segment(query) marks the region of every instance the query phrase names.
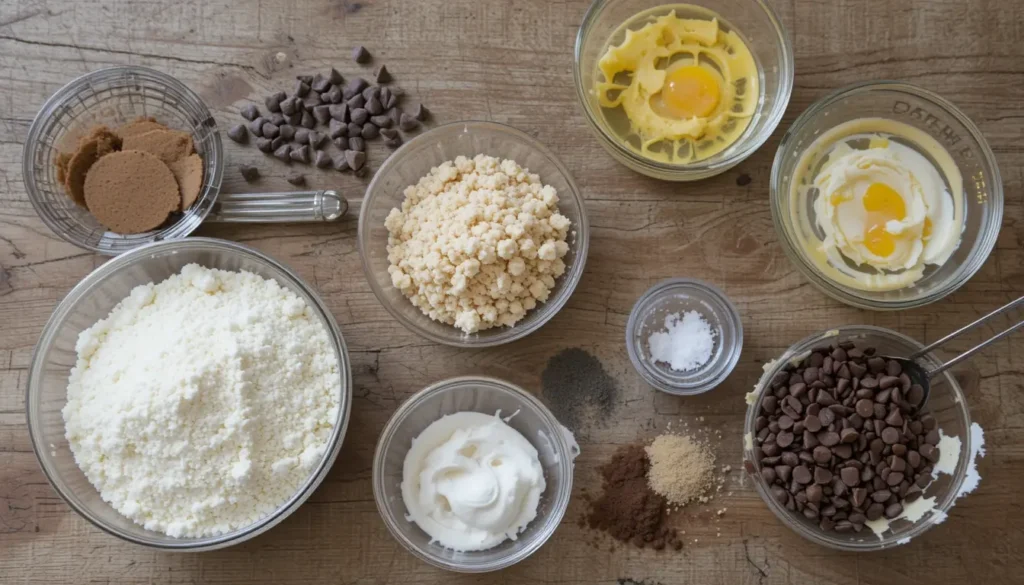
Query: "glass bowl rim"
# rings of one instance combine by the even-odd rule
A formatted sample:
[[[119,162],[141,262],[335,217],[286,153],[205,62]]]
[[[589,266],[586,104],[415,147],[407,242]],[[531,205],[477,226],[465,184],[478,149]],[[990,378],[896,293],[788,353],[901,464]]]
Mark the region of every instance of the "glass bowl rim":
[[[574,464],[574,457],[570,456],[572,449],[565,437],[562,425],[540,399],[519,386],[495,377],[487,376],[466,375],[444,379],[433,383],[418,391],[403,402],[391,416],[381,432],[375,448],[372,471],[372,483],[375,502],[379,513],[393,538],[416,557],[435,567],[459,573],[483,573],[507,568],[529,557],[542,547],[554,534],[567,511],[572,491]],[[552,501],[551,512],[543,521],[542,531],[530,546],[511,553],[505,557],[485,565],[466,567],[449,562],[428,553],[405,537],[397,527],[397,518],[388,511],[383,492],[383,469],[387,451],[394,439],[395,432],[413,411],[434,395],[470,384],[487,386],[513,394],[540,414],[542,421],[551,431],[551,440],[555,442],[559,452],[558,465],[563,477],[563,486]]]
[[[533,137],[514,127],[500,123],[476,120],[462,120],[437,126],[406,142],[382,164],[367,188],[360,207],[357,241],[362,267],[370,287],[378,301],[405,328],[428,340],[450,346],[464,348],[480,348],[497,346],[519,340],[544,326],[567,304],[581,279],[587,259],[589,244],[589,222],[582,193],[569,170],[553,152]],[[561,286],[551,298],[528,313],[543,312],[538,320],[532,324],[498,328],[500,332],[484,337],[463,335],[453,326],[448,325],[453,335],[440,335],[419,326],[385,298],[385,292],[374,276],[369,258],[369,210],[378,191],[378,185],[407,154],[422,145],[437,140],[436,135],[442,131],[452,131],[460,127],[469,132],[480,131],[510,135],[541,155],[556,168],[569,187],[569,201],[579,214],[575,244],[571,246],[577,256],[562,278]],[[403,295],[403,301],[415,310],[419,311]],[[501,156],[495,153],[482,153],[491,156]],[[565,193],[559,193],[560,200],[564,198]]]
[[[862,542],[842,542],[823,531],[815,530],[803,523],[803,519],[785,509],[769,495],[760,478],[760,470],[751,473],[745,468],[744,474],[751,479],[754,489],[765,504],[781,523],[808,541],[831,549],[849,552],[869,552],[891,548],[908,539],[917,538],[944,520],[933,513],[916,522],[898,539],[891,535],[878,537],[871,531]],[[870,325],[844,325],[813,333],[790,345],[779,357],[775,358],[772,367],[763,371],[754,389],[756,396],[753,403],[748,403],[744,419],[744,430],[741,438],[744,467],[749,463],[755,447],[747,448],[746,437],[754,433],[754,426],[765,392],[766,384],[790,359],[830,339],[861,335],[872,335],[892,339],[912,347],[923,349],[925,345],[907,335],[887,328]],[[948,371],[943,374],[959,406],[956,411],[964,418],[966,431],[961,439],[961,452],[971,453],[972,446],[970,429],[972,422],[966,398],[958,381]],[[967,466],[963,466],[961,473],[952,476],[950,491],[955,492],[960,489],[966,477]],[[918,359],[926,360],[936,367],[940,362],[930,353]],[[947,512],[954,505],[956,497],[941,512]]]
[[[938,301],[959,289],[979,271],[991,254],[999,235],[1004,211],[1004,193],[1001,175],[994,153],[978,127],[953,103],[933,92],[913,84],[892,80],[880,80],[854,83],[833,91],[816,101],[801,113],[782,137],[772,165],[769,186],[769,197],[773,223],[784,252],[806,279],[827,295],[848,305],[863,309],[884,311],[916,308]],[[788,208],[783,209],[783,203],[788,203],[788,189],[783,189],[782,167],[786,158],[794,154],[793,143],[805,126],[813,121],[829,107],[848,96],[877,91],[892,91],[905,93],[931,103],[957,120],[965,129],[984,157],[979,162],[985,170],[991,173],[993,180],[988,192],[990,211],[987,216],[987,233],[982,233],[960,275],[927,295],[915,299],[886,301],[865,298],[856,291],[836,284],[819,274],[816,268],[808,262],[794,244],[784,220],[788,215]]]
[[[795,77],[795,56],[793,44],[787,30],[775,10],[763,0],[752,0],[751,5],[759,8],[772,23],[776,34],[775,39],[783,57],[779,64],[779,86],[773,108],[767,115],[766,123],[758,133],[747,136],[744,142],[732,145],[734,151],[728,156],[711,162],[699,161],[685,166],[668,164],[644,158],[626,148],[618,141],[611,138],[598,121],[587,102],[588,89],[583,86],[581,63],[585,43],[593,25],[607,4],[616,0],[593,0],[584,16],[575,39],[573,65],[573,75],[578,104],[591,131],[597,135],[603,146],[617,157],[627,161],[626,166],[654,178],[679,179],[693,175],[697,179],[713,176],[730,168],[748,158],[766,143],[782,121],[792,95]],[[676,2],[666,1],[665,6],[688,3],[684,1]]]
[[[64,502],[80,516],[103,532],[133,544],[158,550],[193,552],[216,550],[244,542],[273,528],[299,508],[323,482],[340,452],[350,419],[352,400],[352,372],[347,347],[334,317],[316,291],[310,287],[291,269],[267,255],[246,245],[219,239],[194,237],[178,240],[169,240],[145,244],[112,259],[95,269],[77,283],[62,299],[48,319],[33,350],[27,377],[25,394],[27,426],[33,450],[39,465],[51,486]],[[278,270],[314,302],[309,306],[327,325],[327,332],[339,361],[338,368],[341,381],[338,415],[325,452],[316,468],[288,499],[281,504],[271,513],[250,525],[232,532],[215,536],[179,539],[180,543],[163,544],[139,539],[108,524],[90,511],[73,502],[55,480],[61,474],[45,463],[42,454],[44,440],[33,419],[38,417],[38,384],[46,364],[41,361],[43,348],[51,348],[60,324],[64,323],[73,308],[82,301],[115,272],[140,262],[154,253],[172,253],[183,247],[233,253]]]
[[[202,201],[205,197],[209,199],[208,205],[197,207],[195,216],[184,215],[167,229],[180,225],[182,233],[172,238],[165,238],[156,242],[185,238],[199,227],[214,207],[223,180],[224,148],[213,116],[209,108],[199,95],[182,82],[170,75],[149,67],[134,65],[115,65],[94,70],[76,77],[53,92],[42,105],[30,124],[22,150],[22,170],[26,193],[37,215],[50,230],[63,240],[82,249],[108,256],[126,253],[155,242],[147,242],[125,251],[116,252],[73,239],[42,208],[33,163],[36,152],[43,145],[41,133],[45,124],[53,115],[55,111],[94,82],[104,82],[128,75],[134,75],[164,84],[179,92],[196,106],[202,118],[214,122],[211,145],[216,164],[207,166],[204,156],[204,170],[210,169],[212,175],[208,180],[210,186],[199,194],[197,201]]]
[[[626,345],[631,362],[642,378],[659,390],[675,396],[693,396],[705,393],[715,388],[731,375],[742,354],[744,334],[741,316],[733,303],[719,288],[708,282],[699,279],[687,278],[670,278],[658,282],[642,294],[633,305],[626,326]],[[720,313],[716,311],[724,326],[732,327],[735,338],[722,371],[714,377],[700,384],[681,386],[669,385],[651,374],[640,358],[635,335],[640,325],[639,321],[641,309],[649,306],[656,296],[672,289],[680,289],[688,292],[690,297],[709,297],[724,310]]]

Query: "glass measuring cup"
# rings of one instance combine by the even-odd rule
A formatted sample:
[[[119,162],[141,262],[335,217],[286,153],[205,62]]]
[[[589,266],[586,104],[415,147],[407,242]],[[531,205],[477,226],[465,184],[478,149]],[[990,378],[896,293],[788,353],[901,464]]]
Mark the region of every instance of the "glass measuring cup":
[[[249,194],[220,194],[225,162],[224,149],[216,123],[209,109],[191,89],[169,75],[144,67],[125,66],[102,69],[84,75],[68,83],[47,100],[30,127],[24,148],[23,175],[30,201],[45,224],[63,239],[84,249],[103,254],[116,255],[155,241],[185,238],[204,221],[241,222],[263,222],[333,221],[345,214],[348,202],[334,190]],[[65,193],[53,163],[60,151],[72,151],[78,139],[96,125],[104,124],[113,127],[150,115],[171,128],[190,132],[196,151],[203,158],[203,182],[198,199],[189,209],[173,215],[162,227],[145,233],[125,235],[108,231],[84,208],[74,203]]]

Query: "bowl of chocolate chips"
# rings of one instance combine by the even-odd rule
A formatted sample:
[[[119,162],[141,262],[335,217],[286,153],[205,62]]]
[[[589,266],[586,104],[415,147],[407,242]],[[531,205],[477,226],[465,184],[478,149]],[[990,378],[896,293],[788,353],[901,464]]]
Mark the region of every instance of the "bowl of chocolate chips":
[[[805,538],[823,546],[848,551],[877,550],[903,544],[944,521],[963,488],[968,473],[971,448],[971,422],[964,391],[974,377],[953,368],[933,377],[928,393],[911,379],[897,361],[919,352],[925,345],[892,330],[870,326],[848,326],[815,334],[791,346],[781,357],[766,364],[763,376],[747,398],[748,408],[744,432],[744,466],[762,500],[783,523]],[[916,361],[927,369],[942,362],[937,355],[927,353]]]

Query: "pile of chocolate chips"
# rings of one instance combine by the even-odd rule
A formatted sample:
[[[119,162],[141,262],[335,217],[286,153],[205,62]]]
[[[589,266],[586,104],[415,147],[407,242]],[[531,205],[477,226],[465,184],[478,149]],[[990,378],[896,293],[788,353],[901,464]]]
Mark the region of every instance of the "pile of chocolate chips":
[[[932,479],[933,464],[939,460],[939,434],[935,418],[922,412],[924,391],[920,385],[914,384],[896,361],[877,356],[874,348],[859,349],[850,341],[834,346],[817,348],[797,365],[787,364],[772,380],[761,402],[761,413],[755,422],[757,466],[776,502],[816,523],[823,531],[860,532],[867,521],[900,516],[904,504],[915,501]]]
[[[241,110],[241,115],[249,122],[231,127],[227,134],[235,143],[247,143],[250,133],[256,137],[255,144],[258,149],[286,163],[312,163],[319,168],[331,167],[339,171],[353,170],[359,177],[366,174],[366,141],[381,137],[390,148],[397,148],[403,141],[399,129],[407,133],[417,131],[429,113],[420,103],[406,112],[397,105],[404,93],[399,87],[385,85],[393,79],[382,64],[374,72],[375,85],[358,76],[347,81],[334,67],[327,75],[299,76],[291,96],[282,90],[265,98],[266,113],[261,112],[257,106],[250,104]],[[364,63],[371,58],[364,47],[356,47],[352,56],[357,63]],[[337,150],[333,156],[327,150],[332,143]]]

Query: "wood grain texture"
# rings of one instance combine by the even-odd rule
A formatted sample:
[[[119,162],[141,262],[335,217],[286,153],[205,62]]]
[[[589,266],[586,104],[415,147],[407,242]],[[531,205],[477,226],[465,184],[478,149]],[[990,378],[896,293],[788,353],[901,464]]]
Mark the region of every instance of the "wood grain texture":
[[[1024,335],[1000,342],[972,362],[981,387],[969,397],[973,417],[985,428],[989,446],[979,491],[957,504],[946,523],[904,547],[872,555],[841,554],[806,544],[775,519],[738,472],[743,398],[765,363],[804,335],[840,324],[865,323],[889,327],[927,342],[1022,293],[1024,278],[1024,3],[987,0],[770,0],[794,38],[797,74],[793,96],[783,123],[766,145],[736,169],[714,179],[681,186],[647,179],[617,165],[590,134],[575,101],[570,70],[574,37],[588,3],[584,0],[293,0],[10,0],[0,4],[0,583],[418,584],[422,583],[571,585],[643,582],[711,585],[1020,583],[1024,560],[1020,489],[1024,476]],[[473,352],[430,344],[404,329],[378,304],[361,273],[352,218],[331,226],[206,226],[199,233],[246,242],[284,262],[315,286],[336,316],[351,351],[356,398],[343,454],[311,500],[280,526],[244,545],[220,552],[191,555],[157,553],[112,539],[74,514],[48,485],[32,454],[24,419],[24,389],[32,348],[53,307],[79,279],[106,260],[64,243],[43,225],[28,202],[21,172],[22,145],[36,110],[51,93],[75,76],[112,64],[148,65],[176,76],[205,97],[221,125],[236,123],[238,109],[276,89],[290,88],[293,75],[337,66],[353,71],[348,52],[362,43],[441,121],[474,118],[508,123],[531,133],[562,157],[585,194],[592,230],[589,264],[575,295],[552,323],[519,343]],[[938,92],[960,106],[987,136],[1001,167],[1007,198],[1001,235],[987,264],[960,291],[929,307],[898,313],[871,313],[840,305],[813,288],[785,258],[774,231],[768,205],[769,170],[780,136],[800,112],[827,92],[852,82],[885,78],[907,80]],[[599,358],[621,388],[614,424],[581,429],[583,454],[577,462],[575,495],[566,519],[546,547],[514,568],[486,576],[448,575],[417,561],[390,537],[374,506],[369,474],[376,437],[397,404],[431,381],[459,374],[486,373],[540,391],[540,371],[557,350],[579,345]],[[594,538],[573,522],[584,511],[579,490],[598,487],[597,466],[621,443],[650,439],[673,420],[710,428],[720,462],[732,465],[722,497],[678,517],[688,543],[679,555],[585,545]],[[697,276],[722,287],[743,314],[746,338],[741,364],[725,384],[709,395],[683,400],[657,394],[634,373],[623,346],[625,322],[634,300],[659,278]],[[286,188],[284,167],[266,162],[258,151],[228,143],[227,193],[247,189],[234,167],[245,162],[262,168],[265,190]],[[350,176],[310,171],[310,184],[358,194],[365,184]],[[960,350],[993,332],[990,327],[955,342]],[[369,152],[372,167],[384,158],[382,146]],[[753,181],[737,186],[741,173]]]

